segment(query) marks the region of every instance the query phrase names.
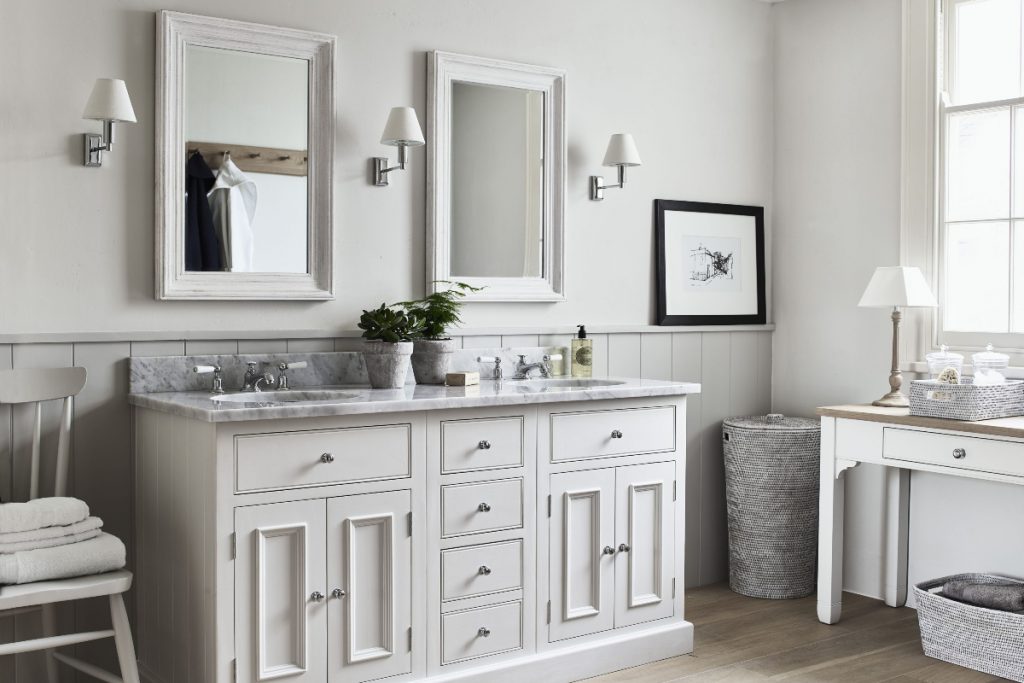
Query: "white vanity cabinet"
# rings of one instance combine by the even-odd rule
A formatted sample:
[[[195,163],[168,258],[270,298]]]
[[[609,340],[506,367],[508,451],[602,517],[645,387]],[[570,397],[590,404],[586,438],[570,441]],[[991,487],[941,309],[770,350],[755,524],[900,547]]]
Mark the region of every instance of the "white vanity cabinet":
[[[137,407],[135,414],[136,468],[136,623],[141,674],[150,683],[246,683],[276,680],[314,683],[512,681],[541,676],[550,683],[567,682],[692,651],[692,626],[683,618],[683,474],[685,470],[685,395],[555,402],[524,399],[499,405],[296,417],[298,405],[277,413],[245,412],[245,420],[215,419],[214,414]]]

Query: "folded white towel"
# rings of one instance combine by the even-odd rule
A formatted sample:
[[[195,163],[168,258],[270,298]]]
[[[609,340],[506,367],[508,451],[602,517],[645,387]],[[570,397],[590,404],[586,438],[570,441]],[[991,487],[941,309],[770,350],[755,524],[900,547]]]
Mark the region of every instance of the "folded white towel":
[[[77,535],[89,531],[101,528],[103,523],[101,519],[95,516],[91,516],[82,521],[67,525],[49,527],[27,531],[0,533],[0,547],[9,544],[16,544],[54,539],[58,539],[65,536]]]
[[[102,532],[100,525],[74,533],[47,538],[7,543],[0,543],[0,554],[7,554],[24,551],[61,546],[84,541],[99,536]],[[59,528],[71,528],[69,527],[55,527]]]
[[[85,520],[89,515],[89,509],[86,503],[78,499],[67,497],[45,497],[22,503],[12,503],[0,504],[0,533],[6,533],[31,531],[49,527],[70,525]]]
[[[98,537],[84,541],[55,547],[18,552],[0,556],[0,584],[19,584],[101,573],[121,568],[125,565],[125,547],[119,538],[102,532]]]

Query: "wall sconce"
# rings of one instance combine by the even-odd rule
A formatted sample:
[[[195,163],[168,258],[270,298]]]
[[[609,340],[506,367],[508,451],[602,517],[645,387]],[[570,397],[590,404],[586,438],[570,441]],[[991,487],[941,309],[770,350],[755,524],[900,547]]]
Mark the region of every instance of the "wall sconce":
[[[136,122],[136,118],[128,92],[124,81],[119,79],[99,78],[95,83],[82,115],[84,119],[103,121],[103,134],[84,134],[84,166],[97,167],[102,166],[102,153],[111,149],[115,139],[115,122]]]
[[[604,200],[604,189],[617,187],[622,188],[625,182],[625,173],[626,167],[643,165],[631,134],[613,134],[610,139],[603,162],[603,166],[617,168],[618,176],[618,184],[602,185],[605,179],[601,176],[590,176],[590,199],[597,201]]]
[[[415,110],[411,107],[394,107],[391,111],[381,138],[381,144],[398,147],[398,165],[393,167],[386,167],[390,160],[386,157],[373,157],[373,181],[375,186],[387,186],[389,182],[387,174],[396,170],[405,169],[409,147],[420,146],[426,143]]]

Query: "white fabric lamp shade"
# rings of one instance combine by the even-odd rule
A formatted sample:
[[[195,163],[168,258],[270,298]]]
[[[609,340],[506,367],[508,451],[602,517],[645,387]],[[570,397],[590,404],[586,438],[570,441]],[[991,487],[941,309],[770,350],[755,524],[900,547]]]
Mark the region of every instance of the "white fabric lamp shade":
[[[603,165],[607,167],[622,166],[638,166],[642,165],[642,161],[638,152],[632,134],[613,134],[610,139],[603,162]]]
[[[877,267],[858,305],[862,307],[937,307],[937,302],[920,270],[915,267]]]
[[[124,81],[120,79],[102,78],[96,80],[81,118],[107,121],[130,122],[137,121],[129,95]]]
[[[393,146],[405,145],[410,146],[419,146],[425,143],[423,133],[415,111],[412,107],[394,107],[390,112],[380,143]]]

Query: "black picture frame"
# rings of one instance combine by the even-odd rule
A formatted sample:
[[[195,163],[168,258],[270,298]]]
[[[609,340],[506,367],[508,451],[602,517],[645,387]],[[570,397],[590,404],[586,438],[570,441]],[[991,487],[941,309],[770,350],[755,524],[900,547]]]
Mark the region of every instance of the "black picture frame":
[[[765,255],[764,207],[687,201],[656,199],[654,203],[656,242],[657,298],[657,324],[664,326],[756,325],[766,323]],[[757,311],[746,314],[669,314],[667,310],[667,295],[668,255],[666,251],[666,212],[684,212],[749,216],[754,218],[754,233],[756,267]]]

